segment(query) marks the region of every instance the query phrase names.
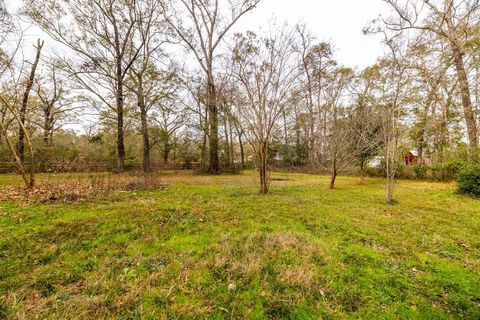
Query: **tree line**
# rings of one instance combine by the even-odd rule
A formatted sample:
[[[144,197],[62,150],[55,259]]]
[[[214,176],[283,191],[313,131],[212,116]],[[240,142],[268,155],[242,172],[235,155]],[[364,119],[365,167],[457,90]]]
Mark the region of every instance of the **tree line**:
[[[363,30],[365,36],[380,35],[385,46],[376,63],[362,70],[346,67],[335,59],[334,44],[318,40],[305,24],[290,25],[271,21],[266,31],[235,32],[235,27],[245,15],[254,13],[261,0],[79,0],[62,1],[39,0],[26,3],[14,14],[2,6],[0,66],[0,155],[13,160],[28,187],[33,189],[39,164],[52,158],[73,162],[89,158],[93,163],[115,157],[115,169],[119,172],[127,170],[131,162],[139,161],[144,172],[151,172],[155,161],[165,163],[173,159],[199,163],[200,170],[212,174],[247,167],[252,160],[259,174],[260,193],[268,193],[270,166],[274,163],[329,172],[330,188],[334,188],[337,176],[349,168],[358,167],[362,178],[371,158],[381,158],[387,182],[387,202],[392,202],[394,181],[405,151],[416,150],[419,163],[446,163],[453,160],[478,161],[479,90],[480,75],[478,18],[480,11],[479,0],[417,0],[411,1],[383,0],[391,9],[391,16],[374,19]],[[26,20],[46,35],[32,46],[26,33]],[[70,123],[85,126],[82,134],[64,128]]]

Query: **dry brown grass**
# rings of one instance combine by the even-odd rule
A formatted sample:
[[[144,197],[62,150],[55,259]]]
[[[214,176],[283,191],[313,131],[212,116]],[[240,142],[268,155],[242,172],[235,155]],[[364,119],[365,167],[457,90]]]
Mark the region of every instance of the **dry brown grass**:
[[[56,176],[57,175],[48,175],[42,178],[33,190],[27,190],[20,186],[5,186],[1,188],[0,201],[17,200],[23,201],[29,203],[48,203],[71,202],[79,202],[94,199],[103,199],[107,198],[116,192],[127,191],[134,191],[156,189],[166,187],[159,174],[121,174],[93,173],[86,175],[80,175],[76,174]]]
[[[290,285],[297,285],[306,288],[311,288],[315,286],[316,263],[321,260],[328,260],[328,254],[319,244],[314,242],[306,236],[300,233],[292,232],[278,232],[270,234],[257,233],[244,236],[240,242],[233,242],[227,237],[223,237],[221,242],[215,250],[221,252],[216,255],[214,264],[216,268],[221,267],[226,268],[228,273],[235,274],[239,273],[247,275],[255,273],[260,273],[262,269],[268,261],[285,260],[285,264],[277,270],[279,279],[284,282]]]

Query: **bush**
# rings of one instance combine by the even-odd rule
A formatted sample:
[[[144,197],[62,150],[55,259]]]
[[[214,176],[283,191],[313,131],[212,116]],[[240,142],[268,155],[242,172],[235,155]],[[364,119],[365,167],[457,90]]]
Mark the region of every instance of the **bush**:
[[[416,178],[421,179],[425,179],[427,175],[427,171],[428,167],[426,165],[422,164],[415,164],[413,167],[414,173],[415,171]]]
[[[364,171],[366,176],[373,177],[382,177],[385,175],[384,172],[383,168],[377,167],[365,166]]]
[[[444,175],[446,178],[447,179],[455,179],[457,176],[462,170],[466,165],[464,162],[458,161],[450,161],[452,162],[447,162],[444,168]]]
[[[444,163],[438,163],[430,165],[431,174],[432,176],[431,178],[435,180],[446,181],[450,181],[456,179],[461,170],[467,165],[463,162],[459,161],[452,161]]]
[[[459,193],[475,197],[480,199],[480,165],[472,165],[467,167],[460,172],[457,179],[458,185],[458,189]]]

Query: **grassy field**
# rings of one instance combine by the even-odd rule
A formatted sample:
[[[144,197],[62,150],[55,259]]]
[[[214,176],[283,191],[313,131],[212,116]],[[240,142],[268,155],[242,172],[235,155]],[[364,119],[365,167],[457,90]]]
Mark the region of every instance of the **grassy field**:
[[[259,196],[256,191],[256,177],[252,171],[242,175],[213,177],[167,174],[163,178],[168,187],[160,190],[116,193],[109,199],[66,204],[26,204],[16,201],[0,202],[0,319],[246,319],[480,319],[480,201],[456,195],[454,184],[407,181],[399,181],[396,187],[397,205],[384,205],[384,185],[381,179],[367,179],[366,185],[360,185],[357,178],[339,177],[337,190],[328,191],[328,178],[312,175],[275,173],[273,177],[284,181],[273,181],[270,196]],[[19,182],[18,177],[0,176],[0,186]],[[228,290],[233,283],[236,290]]]

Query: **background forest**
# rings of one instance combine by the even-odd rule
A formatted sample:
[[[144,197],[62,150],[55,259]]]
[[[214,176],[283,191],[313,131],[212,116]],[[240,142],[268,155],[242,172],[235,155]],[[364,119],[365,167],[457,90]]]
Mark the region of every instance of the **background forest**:
[[[20,171],[28,187],[34,185],[34,172],[155,170],[188,168],[207,173],[237,172],[245,167],[259,170],[261,192],[268,192],[269,171],[272,167],[313,172],[329,172],[332,189],[337,175],[344,172],[385,176],[392,187],[395,177],[452,179],[464,163],[478,161],[480,85],[479,34],[478,24],[479,2],[470,0],[408,1],[385,0],[392,14],[366,23],[364,35],[381,35],[386,50],[376,63],[362,70],[348,68],[335,58],[334,43],[319,41],[305,24],[290,25],[272,20],[263,32],[232,33],[232,28],[245,15],[253,13],[259,0],[214,1],[120,0],[85,0],[63,1],[40,0],[25,3],[12,13],[2,4],[0,72],[0,169],[5,172]],[[32,44],[25,36],[31,26],[40,30],[54,49],[46,51],[43,38]]]

